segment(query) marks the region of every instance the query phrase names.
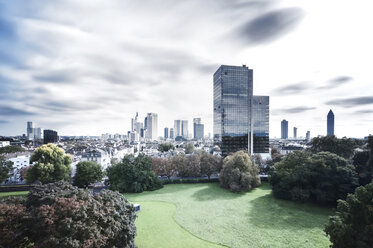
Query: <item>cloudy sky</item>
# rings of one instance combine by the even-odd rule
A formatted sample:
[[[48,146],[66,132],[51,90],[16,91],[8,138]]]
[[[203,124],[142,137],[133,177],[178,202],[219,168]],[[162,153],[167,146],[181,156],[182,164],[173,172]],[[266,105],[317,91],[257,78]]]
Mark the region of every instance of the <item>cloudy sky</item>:
[[[126,0],[0,0],[0,135],[18,135],[26,132],[26,121],[30,120],[45,128],[57,130],[61,135],[98,135],[102,133],[126,133],[130,126],[130,120],[137,111],[142,119],[148,111],[158,113],[160,135],[165,126],[172,127],[174,119],[188,119],[191,124],[193,117],[201,117],[205,125],[205,133],[212,132],[212,76],[220,64],[237,65],[245,64],[254,71],[254,95],[270,95],[271,106],[270,137],[280,137],[280,120],[288,119],[290,128],[297,125],[299,136],[310,130],[312,136],[326,133],[326,115],[331,108],[336,116],[336,136],[363,137],[373,132],[373,76],[371,68],[373,62],[372,1],[346,0],[245,1],[223,0],[146,0],[142,1]]]

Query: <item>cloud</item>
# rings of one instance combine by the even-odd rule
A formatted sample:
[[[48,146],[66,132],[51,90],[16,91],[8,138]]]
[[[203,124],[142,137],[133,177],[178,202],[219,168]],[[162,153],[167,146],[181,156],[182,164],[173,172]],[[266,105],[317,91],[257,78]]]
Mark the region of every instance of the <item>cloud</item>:
[[[289,85],[275,89],[272,92],[275,94],[283,95],[286,94],[297,94],[305,91],[309,89],[311,89],[310,83],[308,82],[300,82],[298,83]]]
[[[354,113],[356,114],[373,114],[373,110],[369,109],[367,110],[359,110]]]
[[[326,82],[326,85],[316,88],[318,89],[331,89],[347,83],[353,80],[353,77],[349,76],[340,76],[333,78]]]
[[[316,107],[298,106],[300,107],[296,107],[286,108],[272,110],[271,113],[273,115],[291,114],[301,113],[316,109]]]
[[[325,104],[330,105],[335,105],[348,108],[353,107],[364,105],[366,105],[373,104],[373,97],[371,96],[366,96],[362,97],[346,98],[339,99],[335,99],[330,101],[325,102]]]
[[[40,75],[35,75],[33,78],[37,81],[52,83],[73,83],[77,81],[78,81],[79,75],[80,74],[75,71],[71,70],[55,70],[53,71],[49,71],[38,74]]]
[[[305,13],[302,9],[295,7],[291,8],[286,8],[273,11],[267,13],[247,22],[243,26],[238,29],[238,35],[251,44],[258,44],[267,43],[277,39],[286,34],[290,31],[302,20],[305,15]]]
[[[17,116],[30,115],[34,115],[36,114],[28,111],[13,107],[4,105],[0,105],[0,115],[9,116]]]

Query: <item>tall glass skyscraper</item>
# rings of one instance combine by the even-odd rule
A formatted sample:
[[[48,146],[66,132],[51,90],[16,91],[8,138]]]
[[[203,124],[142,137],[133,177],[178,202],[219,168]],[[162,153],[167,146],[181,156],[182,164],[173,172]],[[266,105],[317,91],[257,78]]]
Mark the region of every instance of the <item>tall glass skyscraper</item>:
[[[252,114],[253,132],[253,153],[269,153],[269,96],[253,96]]]
[[[334,117],[334,113],[330,110],[327,116],[327,135],[334,135],[334,121],[335,121]]]
[[[252,70],[245,66],[235,66],[221,65],[214,74],[214,141],[220,146],[223,156],[225,156],[232,152],[235,152],[239,150],[246,150],[252,155],[252,113],[253,91],[253,70]]]
[[[281,139],[288,139],[288,121],[284,120],[281,123]]]

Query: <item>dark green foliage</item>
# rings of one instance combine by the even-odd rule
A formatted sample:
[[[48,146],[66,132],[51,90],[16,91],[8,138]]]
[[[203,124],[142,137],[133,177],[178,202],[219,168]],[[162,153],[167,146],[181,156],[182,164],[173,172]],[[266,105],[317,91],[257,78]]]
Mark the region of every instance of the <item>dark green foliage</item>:
[[[83,162],[79,162],[76,166],[76,173],[74,179],[74,185],[80,187],[88,187],[89,184],[97,182],[102,180],[104,174],[100,165],[92,161],[81,161]]]
[[[62,180],[66,181],[70,179],[71,173],[71,169],[70,165],[72,161],[71,156],[65,154],[64,150],[52,144],[48,144],[40,147],[36,149],[30,159],[30,163],[36,162],[36,164],[29,168],[26,173],[26,179],[27,183],[32,183],[36,181],[39,181],[44,184],[58,181]]]
[[[359,184],[361,185],[365,185],[369,183],[372,179],[373,175],[373,163],[369,163],[370,153],[369,151],[364,151],[362,152],[358,152],[354,155],[353,160],[353,164],[357,173],[359,177]]]
[[[259,169],[258,166],[253,163],[249,155],[243,151],[239,151],[235,153],[226,157],[223,161],[223,166],[219,176],[220,185],[224,188],[226,188],[233,192],[247,191],[251,189],[260,185]]]
[[[342,139],[338,139],[336,136],[332,135],[327,135],[329,136],[320,136],[313,138],[311,142],[310,143],[311,146],[310,151],[313,153],[324,152],[328,152],[336,154],[346,159],[347,159],[351,158],[354,152],[354,149],[360,146],[361,141],[356,140],[344,137]]]
[[[325,204],[335,204],[338,199],[345,199],[347,193],[351,193],[358,185],[358,178],[353,166],[348,163],[345,159],[329,152],[322,152],[312,155],[307,152],[296,151],[283,157],[280,162],[276,163],[270,174],[269,180],[273,188],[274,195],[279,198],[302,202],[310,200]]]
[[[205,183],[214,183],[219,182],[219,179],[217,178],[206,179],[202,178],[199,178],[195,179],[172,179],[164,180],[163,184],[188,184]]]
[[[105,191],[95,195],[90,191],[79,189],[65,182],[53,183],[34,187],[30,192],[26,200],[18,198],[11,199],[7,199],[0,201],[0,247],[64,247],[68,248],[89,247],[135,247],[134,240],[136,233],[135,221],[136,215],[133,207],[119,192]]]
[[[185,145],[185,154],[191,154],[194,150],[194,144],[193,143],[189,143]]]
[[[174,150],[176,148],[170,143],[163,143],[158,146],[158,150],[161,152],[166,152],[170,150]]]
[[[142,154],[136,157],[129,155],[125,156],[121,162],[111,166],[107,168],[107,173],[108,179],[106,183],[110,186],[110,189],[119,191],[120,192],[132,192],[137,193],[149,190],[155,190],[163,187],[161,182],[155,173],[152,169],[152,159],[149,157]]]
[[[221,169],[222,165],[222,161],[220,157],[214,156],[204,151],[200,152],[202,153],[199,153],[200,158],[200,162],[201,174],[204,175],[206,175],[210,180],[211,175],[214,174],[218,173]]]
[[[13,165],[12,162],[8,161],[7,162],[3,156],[0,156],[0,183],[1,183],[10,176],[9,175],[9,174],[13,167],[11,166]]]
[[[337,248],[350,248],[354,247],[363,248],[369,248],[373,247],[373,181],[371,183],[365,186],[361,186],[356,189],[354,194],[348,194],[346,201],[339,199],[336,215],[330,217],[329,222],[324,230],[330,237],[331,242],[333,243],[332,247]]]
[[[21,152],[25,151],[25,149],[19,146],[4,146],[6,147],[1,147],[0,150],[0,154],[13,153],[17,152]]]

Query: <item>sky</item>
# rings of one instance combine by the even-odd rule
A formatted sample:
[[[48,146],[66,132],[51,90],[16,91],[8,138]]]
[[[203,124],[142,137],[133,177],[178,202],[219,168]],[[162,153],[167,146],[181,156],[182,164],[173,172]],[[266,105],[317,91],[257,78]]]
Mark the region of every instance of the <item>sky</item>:
[[[99,135],[103,133],[126,133],[130,128],[130,121],[138,111],[141,119],[149,112],[158,113],[158,132],[161,137],[164,127],[173,127],[173,119],[189,119],[189,130],[192,131],[192,118],[201,117],[205,127],[205,134],[212,133],[213,119],[213,74],[221,64],[240,66],[244,64],[254,71],[254,95],[270,95],[270,137],[279,137],[282,118],[288,120],[290,137],[294,126],[298,127],[298,136],[304,136],[307,130],[311,131],[311,136],[326,135],[326,115],[331,108],[335,115],[335,132],[338,137],[363,137],[373,133],[373,75],[370,70],[373,63],[372,1],[354,0],[285,0],[250,0],[187,0],[183,1],[165,0],[145,0],[141,1],[125,0],[0,0],[0,135],[18,135],[26,133],[26,121],[32,121],[42,128],[58,130],[59,135]]]

